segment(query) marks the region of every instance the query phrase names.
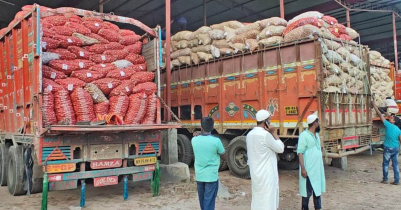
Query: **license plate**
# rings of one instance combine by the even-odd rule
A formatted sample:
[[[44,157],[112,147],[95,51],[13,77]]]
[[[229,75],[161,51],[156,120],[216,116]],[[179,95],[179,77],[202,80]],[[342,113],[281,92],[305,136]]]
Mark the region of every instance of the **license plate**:
[[[108,177],[102,177],[94,178],[94,187],[100,187],[105,186],[114,185],[118,184],[118,176],[110,176]]]
[[[90,154],[91,160],[108,159],[117,159],[122,157],[122,144],[108,144],[106,145],[91,145],[90,148]]]
[[[135,166],[136,165],[138,166],[143,165],[147,165],[156,163],[157,159],[156,157],[146,157],[144,158],[138,158],[134,159]]]

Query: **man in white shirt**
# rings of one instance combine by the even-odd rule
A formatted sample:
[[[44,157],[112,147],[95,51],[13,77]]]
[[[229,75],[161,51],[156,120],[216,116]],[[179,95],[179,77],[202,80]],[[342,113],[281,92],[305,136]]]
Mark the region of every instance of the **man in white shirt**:
[[[386,113],[390,115],[394,115],[398,113],[399,111],[398,105],[397,104],[391,97],[387,97],[385,101],[386,107],[379,107],[379,109],[383,114]]]
[[[270,124],[270,113],[265,110],[261,110],[256,113],[257,126],[253,130],[249,132],[246,138],[248,164],[250,169],[252,192],[251,210],[274,210],[278,209],[279,203],[279,184],[276,153],[282,153],[284,150],[284,144],[279,138],[275,127]]]

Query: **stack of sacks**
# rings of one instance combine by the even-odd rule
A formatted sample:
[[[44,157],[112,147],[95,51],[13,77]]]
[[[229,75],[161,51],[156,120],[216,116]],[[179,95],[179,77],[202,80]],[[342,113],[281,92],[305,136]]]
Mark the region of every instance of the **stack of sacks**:
[[[274,17],[270,18],[259,21],[260,25],[263,29],[259,35],[257,36],[258,44],[262,47],[270,46],[276,44],[280,43],[284,41],[283,37],[283,33],[286,28],[287,24],[287,21],[283,19],[277,17]]]
[[[44,118],[44,124],[59,124],[72,125],[80,121],[90,121],[102,119],[116,119],[120,123],[127,119],[130,124],[155,124],[156,102],[157,98],[155,94],[157,89],[154,79],[154,73],[146,71],[145,57],[141,56],[142,46],[140,36],[129,30],[121,29],[116,25],[95,17],[80,17],[69,13],[64,15],[58,14],[41,17],[42,32],[42,61],[43,91],[44,95],[43,106],[47,114]],[[132,111],[141,109],[140,113]],[[130,117],[125,113],[131,113]]]
[[[389,67],[390,61],[381,56],[380,52],[376,51],[369,51],[369,55],[371,63],[370,69],[371,75],[371,90],[374,95],[374,99],[377,106],[382,107],[386,107],[385,101],[386,97],[390,97],[394,98],[394,94],[393,87],[394,84],[389,75],[391,71]]]

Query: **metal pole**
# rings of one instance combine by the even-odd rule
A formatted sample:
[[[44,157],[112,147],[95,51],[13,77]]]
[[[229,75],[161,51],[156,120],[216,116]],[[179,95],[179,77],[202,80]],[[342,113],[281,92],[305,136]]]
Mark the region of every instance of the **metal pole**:
[[[350,12],[347,8],[346,11],[346,13],[347,27],[351,28],[349,27],[351,27],[350,22]]]
[[[395,21],[396,16],[394,12],[392,13],[393,25],[393,32],[394,46],[395,62],[394,60],[395,66],[395,71],[397,74],[399,69],[398,62],[398,53],[397,44],[396,23],[396,19]]]
[[[286,19],[284,17],[284,0],[280,0],[280,16],[282,19]]]
[[[102,13],[103,13],[103,0],[99,0],[99,12]]]
[[[170,49],[171,27],[170,23],[171,17],[171,0],[165,0],[166,10],[166,37],[166,84],[167,104],[170,108],[171,106],[171,86],[170,88],[171,82],[171,73],[170,58],[171,60],[170,53]],[[167,122],[171,121],[171,115],[165,107],[165,112],[167,115]]]
[[[203,8],[204,22],[204,26],[208,25],[207,24],[207,20],[206,9],[206,0],[203,0]]]

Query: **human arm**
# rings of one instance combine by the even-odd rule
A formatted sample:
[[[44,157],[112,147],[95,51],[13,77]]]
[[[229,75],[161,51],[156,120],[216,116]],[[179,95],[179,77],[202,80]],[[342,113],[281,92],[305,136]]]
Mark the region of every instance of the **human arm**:
[[[383,122],[384,124],[385,120],[384,116],[383,116],[374,102],[372,102],[373,107],[377,114],[378,115],[379,115],[382,122]]]
[[[307,177],[307,173],[304,164],[304,154],[307,148],[306,138],[303,137],[303,134],[302,134],[299,136],[297,148],[297,153],[299,157],[299,161],[301,169],[301,173],[302,177],[306,178]]]
[[[225,149],[220,139],[218,139],[217,146],[217,153],[219,154],[221,159],[225,161],[227,161],[227,157]]]
[[[226,153],[224,153],[220,155],[220,158],[225,161],[227,161],[227,157]]]
[[[302,177],[306,178],[307,177],[307,173],[305,168],[304,165],[304,157],[303,153],[299,153],[298,155],[299,157],[299,161],[301,169],[301,173]]]
[[[271,135],[266,135],[265,138],[267,144],[271,149],[277,153],[283,153],[284,151],[284,145],[282,141],[280,139],[277,134],[277,131],[273,125],[269,124],[268,126],[269,126],[268,130]]]

